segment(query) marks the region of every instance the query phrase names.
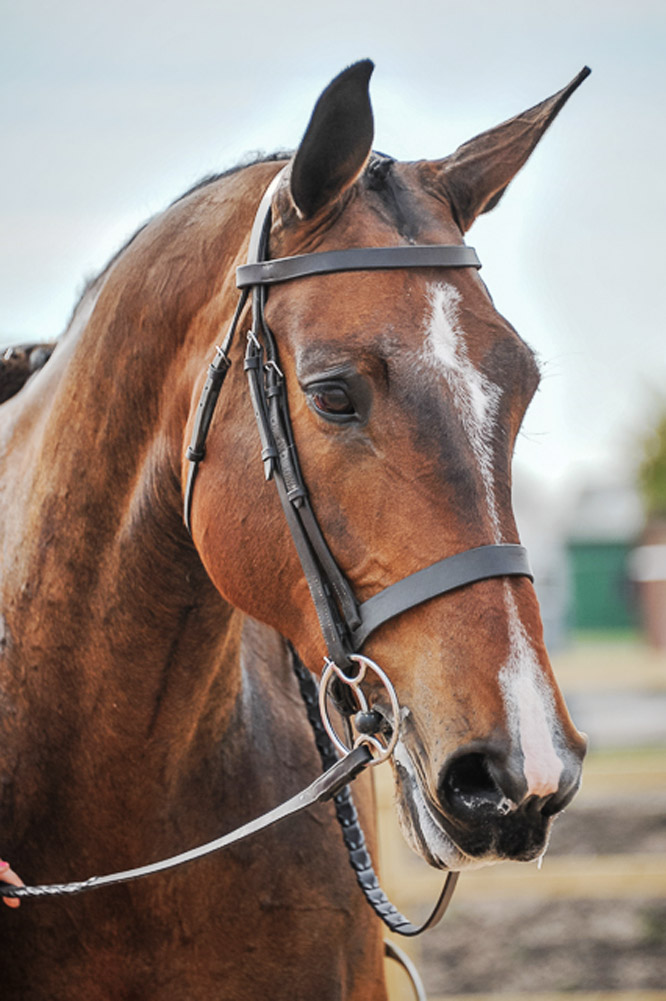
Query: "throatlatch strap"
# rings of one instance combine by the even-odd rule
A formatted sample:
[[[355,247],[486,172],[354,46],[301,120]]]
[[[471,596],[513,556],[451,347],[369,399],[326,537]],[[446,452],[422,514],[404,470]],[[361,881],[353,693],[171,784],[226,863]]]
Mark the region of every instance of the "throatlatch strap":
[[[205,456],[207,435],[223,382],[230,367],[229,351],[244,307],[249,297],[249,292],[244,290],[237,303],[236,308],[223,344],[217,347],[215,356],[209,367],[208,373],[195,416],[190,443],[186,453],[189,463],[189,467],[184,498],[184,521],[188,531],[192,533],[191,520],[191,511],[194,486],[199,467]]]

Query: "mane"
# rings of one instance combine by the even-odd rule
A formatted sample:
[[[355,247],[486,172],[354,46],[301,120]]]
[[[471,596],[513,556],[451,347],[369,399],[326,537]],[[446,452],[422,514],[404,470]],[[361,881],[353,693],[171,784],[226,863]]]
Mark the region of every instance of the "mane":
[[[139,226],[135,231],[113,254],[101,270],[90,277],[86,278],[62,333],[50,341],[16,345],[6,348],[0,357],[0,404],[15,395],[35,372],[46,364],[59,340],[66,337],[76,324],[79,313],[84,317],[88,308],[85,304],[86,298],[93,294],[111,268],[155,217],[152,216]],[[293,151],[277,150],[268,154],[258,151],[246,154],[237,164],[223,171],[206,175],[169,203],[167,209],[222,179],[231,176],[258,164],[287,160],[293,155]]]
[[[278,150],[268,154],[258,151],[254,151],[245,155],[237,164],[223,171],[206,175],[171,202],[170,206],[176,204],[192,194],[220,180],[238,173],[250,167],[264,163],[276,162],[289,159],[293,156],[294,150]]]
[[[270,153],[255,151],[245,154],[239,162],[223,171],[206,174],[168,204],[167,209],[177,204],[193,194],[223,179],[234,175],[255,165],[289,160],[293,156],[294,150],[279,149]],[[140,225],[132,235],[118,248],[100,271],[85,279],[81,289],[61,337],[65,336],[71,327],[84,299],[105,276],[115,263],[149,224],[154,216]],[[366,169],[368,184],[374,190],[387,194],[390,186],[389,177],[395,159],[383,153],[373,152],[370,157]]]
[[[283,160],[287,160],[293,155],[293,151],[278,150],[268,154],[258,151],[246,154],[237,164],[220,172],[207,174],[174,199],[167,205],[167,209],[177,204],[196,192],[200,191],[222,179],[232,176],[250,167],[263,163],[277,162]],[[114,253],[99,272],[85,279],[82,287],[63,332],[60,336],[65,336],[71,327],[77,313],[83,301],[91,290],[100,282],[116,262],[146,228],[155,216],[151,216],[143,223],[137,229]]]

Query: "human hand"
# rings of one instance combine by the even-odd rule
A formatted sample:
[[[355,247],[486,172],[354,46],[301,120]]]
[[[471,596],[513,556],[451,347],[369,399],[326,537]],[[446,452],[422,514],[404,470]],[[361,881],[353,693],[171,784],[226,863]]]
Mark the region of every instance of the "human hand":
[[[11,868],[9,863],[0,860],[0,896],[2,896],[1,882],[5,882],[15,886],[24,886],[23,882]],[[3,902],[7,907],[16,908],[20,906],[20,900],[15,898],[3,897]]]

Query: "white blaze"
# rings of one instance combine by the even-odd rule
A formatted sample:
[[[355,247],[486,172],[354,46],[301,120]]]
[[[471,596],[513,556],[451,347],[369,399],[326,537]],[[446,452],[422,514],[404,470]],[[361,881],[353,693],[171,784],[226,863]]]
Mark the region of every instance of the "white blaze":
[[[423,361],[443,375],[478,465],[484,487],[489,516],[494,529],[496,543],[502,539],[496,500],[493,467],[493,442],[498,409],[502,390],[475,367],[469,356],[465,336],[459,321],[461,295],[454,286],[437,283],[429,286],[427,295],[430,308],[427,321]],[[522,751],[529,795],[544,796],[556,792],[563,766],[554,744],[557,722],[552,693],[543,677],[538,658],[521,621],[509,584],[504,587],[509,637],[509,656],[499,675],[499,679],[512,738]]]
[[[510,731],[513,739],[521,748],[523,755],[523,768],[527,784],[527,796],[545,797],[557,791],[563,764],[556,750],[553,737],[557,726],[552,694],[542,675],[538,659],[520,618],[514,597],[507,582],[505,586],[505,599],[509,628],[509,655],[499,674],[500,687],[503,695]]]
[[[442,284],[431,284],[428,289],[428,299],[430,306],[423,356],[424,361],[443,375],[450,389],[454,403],[478,464],[485,492],[490,517],[495,533],[495,542],[500,540],[499,518],[495,499],[492,446],[497,412],[502,390],[475,367],[469,357],[465,336],[459,325],[459,304],[462,296],[454,286]]]

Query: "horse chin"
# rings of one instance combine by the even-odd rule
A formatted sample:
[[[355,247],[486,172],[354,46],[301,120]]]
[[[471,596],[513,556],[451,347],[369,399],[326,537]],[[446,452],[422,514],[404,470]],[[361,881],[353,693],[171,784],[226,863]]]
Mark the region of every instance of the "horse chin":
[[[434,868],[462,871],[490,866],[502,861],[532,861],[543,856],[547,848],[551,822],[547,822],[537,830],[519,828],[507,830],[504,817],[499,823],[488,823],[487,818],[480,821],[479,830],[474,832],[466,831],[459,836],[452,830],[454,826],[434,803],[418,776],[418,772],[405,745],[399,740],[395,752],[395,768],[399,792],[397,799],[398,816],[402,833],[412,850]],[[514,826],[509,818],[509,825]],[[459,842],[464,841],[464,847]]]

